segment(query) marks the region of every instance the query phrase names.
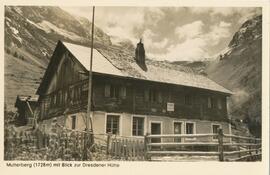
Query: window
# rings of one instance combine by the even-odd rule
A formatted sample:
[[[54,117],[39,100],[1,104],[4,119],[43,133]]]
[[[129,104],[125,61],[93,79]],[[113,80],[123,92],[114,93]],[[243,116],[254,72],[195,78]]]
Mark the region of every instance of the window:
[[[119,87],[115,85],[111,85],[110,90],[110,97],[113,98],[118,98],[119,96]]]
[[[76,116],[71,116],[71,129],[74,129],[72,130],[76,129]]]
[[[186,134],[194,134],[194,123],[186,123]]]
[[[185,105],[192,105],[192,99],[190,95],[185,95],[185,100],[184,98],[185,102]]]
[[[111,85],[107,84],[106,86],[105,84],[105,89],[104,96],[107,97],[114,98],[118,98],[120,97],[124,99],[126,98],[126,87],[124,86],[115,85]]]
[[[106,133],[119,134],[119,124],[120,116],[118,115],[107,115],[106,129]]]
[[[213,124],[212,126],[212,130],[213,134],[218,134],[218,132],[221,127],[221,126],[217,124]],[[213,139],[216,140],[217,138],[217,136],[214,136]]]
[[[218,109],[222,109],[222,100],[219,98],[217,102]]]
[[[209,97],[208,98],[207,103],[208,101],[208,108],[213,108],[213,98]]]
[[[120,97],[123,99],[127,98],[126,97],[126,87],[125,86],[121,86],[120,89]]]
[[[181,134],[182,132],[182,122],[174,122],[174,134]],[[181,142],[181,138],[174,138],[174,142]]]
[[[135,136],[143,136],[144,134],[144,118],[142,117],[133,117],[132,126],[132,135]]]

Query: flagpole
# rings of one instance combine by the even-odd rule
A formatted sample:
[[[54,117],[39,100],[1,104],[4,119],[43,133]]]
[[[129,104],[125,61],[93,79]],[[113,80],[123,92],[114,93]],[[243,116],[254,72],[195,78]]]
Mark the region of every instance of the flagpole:
[[[92,15],[92,22],[91,39],[91,48],[90,46],[91,50],[90,60],[89,71],[89,76],[88,93],[88,98],[87,111],[87,115],[86,128],[88,133],[90,131],[89,127],[89,123],[91,123],[91,131],[93,131],[92,124],[91,112],[92,100],[91,101],[92,97],[92,70],[93,54],[94,38],[94,22],[95,10],[95,6],[93,6]]]

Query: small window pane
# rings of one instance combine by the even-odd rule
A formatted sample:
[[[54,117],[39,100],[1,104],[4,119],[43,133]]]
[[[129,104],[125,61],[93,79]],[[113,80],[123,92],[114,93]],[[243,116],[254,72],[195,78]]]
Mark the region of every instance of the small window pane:
[[[135,136],[143,136],[144,132],[144,118],[140,117],[133,117],[132,131],[132,135]]]
[[[186,123],[186,134],[194,134],[194,124],[192,123]]]
[[[119,120],[120,116],[118,115],[109,115],[107,116],[106,131],[107,133],[118,134],[119,134]]]

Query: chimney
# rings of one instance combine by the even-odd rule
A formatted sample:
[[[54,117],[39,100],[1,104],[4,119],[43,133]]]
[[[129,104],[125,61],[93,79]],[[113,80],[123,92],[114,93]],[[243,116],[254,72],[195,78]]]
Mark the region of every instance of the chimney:
[[[142,42],[142,40],[141,38],[139,43],[137,43],[137,46],[135,52],[135,58],[136,62],[140,65],[145,65],[145,53],[144,46]]]

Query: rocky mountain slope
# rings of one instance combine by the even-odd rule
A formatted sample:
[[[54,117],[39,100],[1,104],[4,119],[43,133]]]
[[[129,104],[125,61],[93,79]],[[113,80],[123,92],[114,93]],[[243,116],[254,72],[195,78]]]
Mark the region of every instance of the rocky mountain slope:
[[[230,102],[230,111],[232,116],[244,119],[248,117],[261,121],[261,95],[262,71],[261,73],[262,65],[262,16],[258,16],[246,21],[240,28],[239,31],[235,33],[231,41],[228,46],[227,52],[219,56],[219,58],[212,62],[207,65],[205,71],[208,76],[212,79],[224,86],[230,89],[234,92]]]
[[[16,95],[21,94],[28,95],[35,94],[37,87],[40,82],[56,44],[58,40],[61,40],[82,45],[90,45],[91,23],[85,18],[75,17],[58,7],[48,6],[37,7],[39,6],[5,6],[5,28],[4,26],[5,35],[4,41],[5,47],[5,101],[8,110],[15,110],[14,105]],[[113,46],[109,36],[96,26],[95,25],[94,47],[99,48],[105,48],[108,50],[118,50],[120,54],[125,52],[121,50],[121,44],[118,46]]]
[[[233,119],[243,120],[247,123],[251,124],[254,131],[251,131],[256,135],[260,135],[261,111],[261,97],[262,87],[261,88],[262,79],[262,16],[256,16],[246,21],[233,36],[232,39],[226,48],[212,61],[186,62],[175,62],[178,64],[191,67],[198,72],[208,76],[211,79],[229,89],[234,93],[228,101],[229,108],[229,113]]]

